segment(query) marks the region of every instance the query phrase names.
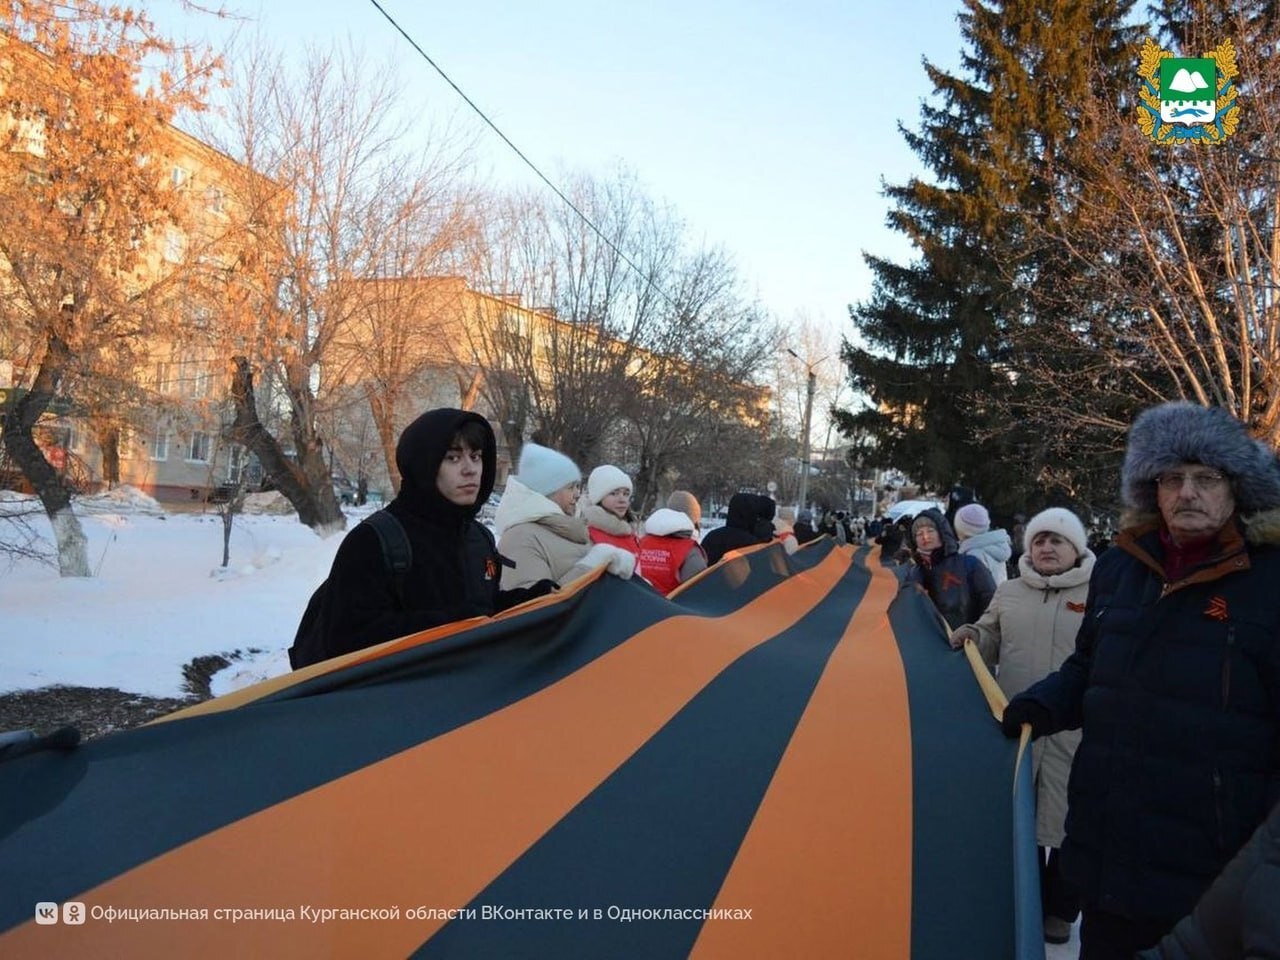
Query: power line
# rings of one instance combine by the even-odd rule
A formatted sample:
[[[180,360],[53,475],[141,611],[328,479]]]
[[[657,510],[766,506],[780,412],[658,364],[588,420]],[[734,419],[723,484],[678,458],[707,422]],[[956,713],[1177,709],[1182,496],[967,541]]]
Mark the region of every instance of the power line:
[[[621,249],[547,177],[455,82],[445,72],[376,0],[370,0],[371,4],[414,49],[497,135],[534,173],[560,199],[611,249],[638,274],[665,300],[675,309],[680,309],[675,301]]]

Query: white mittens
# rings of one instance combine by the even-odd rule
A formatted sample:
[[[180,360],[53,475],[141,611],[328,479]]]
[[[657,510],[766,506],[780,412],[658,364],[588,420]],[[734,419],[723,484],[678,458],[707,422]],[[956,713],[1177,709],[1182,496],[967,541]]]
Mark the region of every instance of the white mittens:
[[[606,564],[607,572],[623,579],[629,579],[634,572],[636,559],[633,553],[611,544],[602,543],[593,545],[579,562],[583,565],[593,568]]]

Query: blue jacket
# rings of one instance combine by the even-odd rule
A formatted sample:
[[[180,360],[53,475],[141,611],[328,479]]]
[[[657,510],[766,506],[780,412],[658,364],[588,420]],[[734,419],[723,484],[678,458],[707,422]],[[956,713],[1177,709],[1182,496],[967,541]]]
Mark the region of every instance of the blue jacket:
[[[933,551],[928,563],[921,562],[917,552],[917,563],[909,568],[904,578],[904,585],[917,584],[923,588],[953,630],[961,625],[975,622],[985,611],[995,593],[995,583],[986,567],[977,557],[960,553],[958,540],[950,524],[939,510],[930,508],[917,515],[929,518],[940,532],[942,546]]]
[[[1187,912],[1260,823],[1280,794],[1280,548],[1280,510],[1252,522],[1247,543],[1242,524],[1233,520],[1221,534],[1211,556],[1176,583],[1166,583],[1157,522],[1126,530],[1095,566],[1075,653],[1055,672],[1019,696],[1046,706],[1052,717],[1047,733],[1076,728],[1084,730],[1070,776],[1063,869],[1087,905],[1123,916],[1174,923]]]

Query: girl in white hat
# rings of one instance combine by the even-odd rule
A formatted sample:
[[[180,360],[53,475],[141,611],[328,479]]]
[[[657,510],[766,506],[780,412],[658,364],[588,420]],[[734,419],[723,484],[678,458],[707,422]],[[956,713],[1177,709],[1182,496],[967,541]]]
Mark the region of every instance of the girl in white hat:
[[[504,567],[501,578],[502,589],[514,589],[548,579],[563,585],[607,563],[610,572],[627,579],[632,575],[635,565],[635,554],[604,543],[592,544],[586,522],[574,512],[580,496],[581,474],[575,462],[560,452],[528,442],[522,450],[516,475],[510,478],[494,519],[499,554],[514,562],[514,567]]]
[[[637,518],[631,509],[632,483],[630,477],[616,466],[602,465],[595,468],[588,477],[586,501],[579,508],[587,523],[589,536],[593,543],[608,543],[639,556],[639,540],[636,533]]]

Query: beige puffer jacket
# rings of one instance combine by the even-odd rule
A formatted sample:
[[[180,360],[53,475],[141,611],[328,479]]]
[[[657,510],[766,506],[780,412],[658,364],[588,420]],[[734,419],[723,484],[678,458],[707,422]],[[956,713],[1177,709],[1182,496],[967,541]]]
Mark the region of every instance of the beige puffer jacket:
[[[1089,581],[1096,558],[1087,549],[1078,566],[1060,574],[1045,578],[1033,569],[1027,552],[1019,558],[1020,576],[999,585],[987,610],[974,625],[978,634],[976,643],[988,667],[998,670],[997,680],[1004,693],[1011,698],[1055,670],[1074,652],[1076,636],[1083,620]],[[1040,739],[1033,746],[1033,772],[1037,793],[1037,841],[1041,846],[1058,847],[1063,842],[1067,799],[1067,781],[1074,755],[1082,734],[1076,729]]]
[[[513,477],[509,481],[493,520],[499,553],[516,564],[515,568],[503,567],[500,584],[502,590],[530,586],[543,579],[553,580],[562,586],[594,569],[580,563],[592,545],[584,519],[566,515],[559,506],[546,497],[526,487]]]

